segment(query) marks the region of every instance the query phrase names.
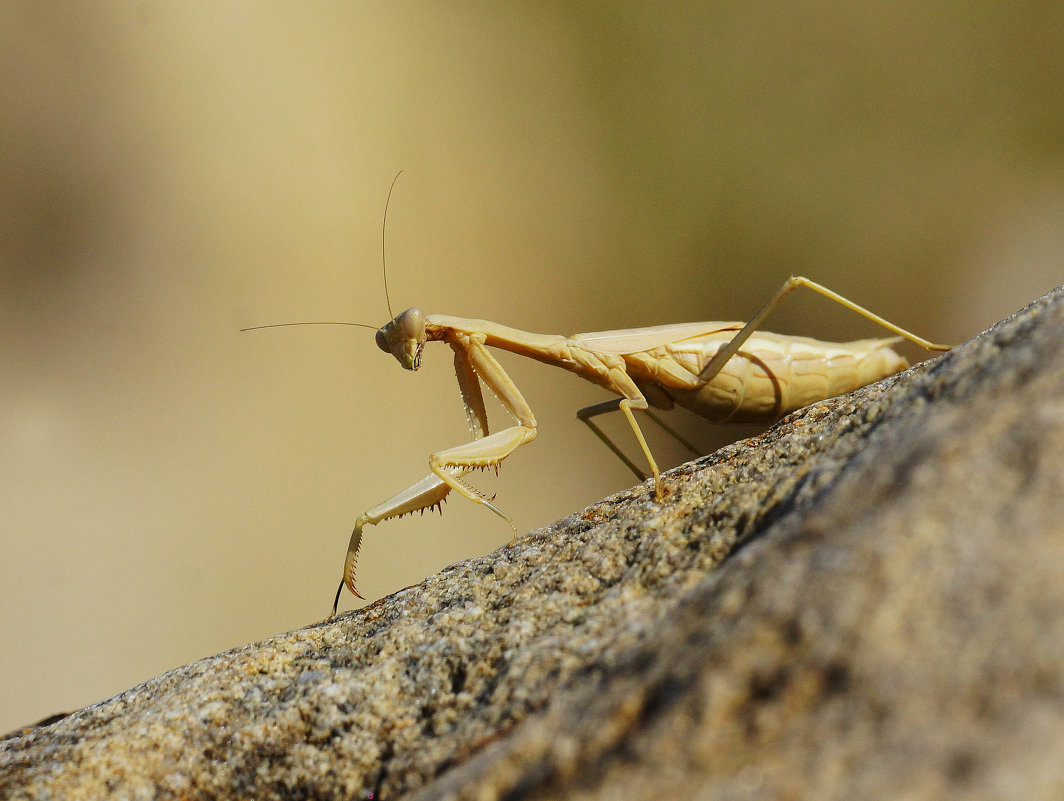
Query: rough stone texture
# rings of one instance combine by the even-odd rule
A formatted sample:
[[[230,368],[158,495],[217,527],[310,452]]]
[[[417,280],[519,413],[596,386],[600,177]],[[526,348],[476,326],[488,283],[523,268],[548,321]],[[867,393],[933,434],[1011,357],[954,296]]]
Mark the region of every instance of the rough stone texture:
[[[0,796],[7,798],[414,798],[418,799],[815,798],[1061,798],[1064,788],[1064,287],[948,354],[857,393],[800,411],[761,435],[668,473],[670,498],[659,506],[645,485],[605,500],[494,553],[459,564],[356,612],[182,667],[50,725],[0,742]]]

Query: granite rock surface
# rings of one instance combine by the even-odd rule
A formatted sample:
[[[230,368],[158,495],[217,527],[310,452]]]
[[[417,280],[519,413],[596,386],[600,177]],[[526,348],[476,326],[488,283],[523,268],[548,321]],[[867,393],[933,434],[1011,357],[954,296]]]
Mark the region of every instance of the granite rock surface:
[[[949,353],[863,390],[801,410],[768,431],[667,473],[669,497],[657,504],[648,482],[603,501],[485,556],[460,563],[360,610],[184,666],[53,723],[0,741],[0,798],[290,799],[805,798],[1061,798],[1064,782],[1064,287]]]

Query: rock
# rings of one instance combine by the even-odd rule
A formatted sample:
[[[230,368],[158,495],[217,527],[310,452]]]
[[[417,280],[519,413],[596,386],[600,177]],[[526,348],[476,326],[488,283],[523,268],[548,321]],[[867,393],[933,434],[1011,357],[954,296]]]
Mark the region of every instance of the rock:
[[[670,471],[666,503],[654,503],[648,483],[614,496],[483,557],[466,561],[357,611],[173,670],[111,699],[0,743],[0,796],[7,798],[306,798],[445,799],[634,798],[1058,798],[1064,783],[1064,430],[1064,287],[953,351],[870,387],[797,412],[766,433]]]

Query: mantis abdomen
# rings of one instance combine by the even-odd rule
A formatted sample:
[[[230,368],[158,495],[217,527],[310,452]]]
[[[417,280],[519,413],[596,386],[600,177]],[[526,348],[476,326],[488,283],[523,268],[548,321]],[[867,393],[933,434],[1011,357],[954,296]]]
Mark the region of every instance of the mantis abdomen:
[[[662,406],[660,394],[664,393],[676,404],[717,423],[759,423],[770,422],[785,414],[821,400],[849,392],[909,367],[907,360],[890,348],[899,338],[862,340],[845,343],[833,343],[802,337],[756,332],[711,380],[695,387],[673,386],[657,377],[655,389],[645,393],[652,404]],[[703,341],[696,346],[681,343],[669,348],[669,356],[695,377],[701,372],[717,350]],[[640,386],[639,365],[629,365],[629,372]],[[719,333],[722,347],[734,334],[733,330]]]

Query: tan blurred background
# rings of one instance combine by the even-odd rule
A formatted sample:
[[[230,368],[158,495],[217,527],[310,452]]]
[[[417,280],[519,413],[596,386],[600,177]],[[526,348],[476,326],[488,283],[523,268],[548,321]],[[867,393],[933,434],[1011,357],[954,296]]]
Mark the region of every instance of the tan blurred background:
[[[360,329],[319,327],[237,333],[243,326],[309,319],[385,322],[379,231],[388,184],[404,168],[392,202],[388,241],[393,303],[557,333],[749,315],[790,272],[805,273],[932,339],[959,342],[1064,280],[1064,7],[1054,3],[392,3],[166,3],[150,1],[85,4],[0,4],[0,626],[0,731],[100,700],[176,665],[319,619],[328,611],[354,517],[424,474],[428,452],[464,441],[465,425],[446,347],[429,347],[421,374],[406,374]],[[540,418],[542,437],[482,484],[526,531],[630,485],[633,479],[579,426],[574,411],[606,396],[562,371],[508,357],[504,361]],[[367,530],[359,584],[371,600],[508,541],[508,529],[491,515],[457,499],[439,516],[414,517]],[[773,321],[772,329],[841,340],[878,334],[870,325],[818,298],[797,296]],[[690,416],[680,423],[710,448],[719,434]],[[659,440],[662,461],[675,464],[683,455]]]

